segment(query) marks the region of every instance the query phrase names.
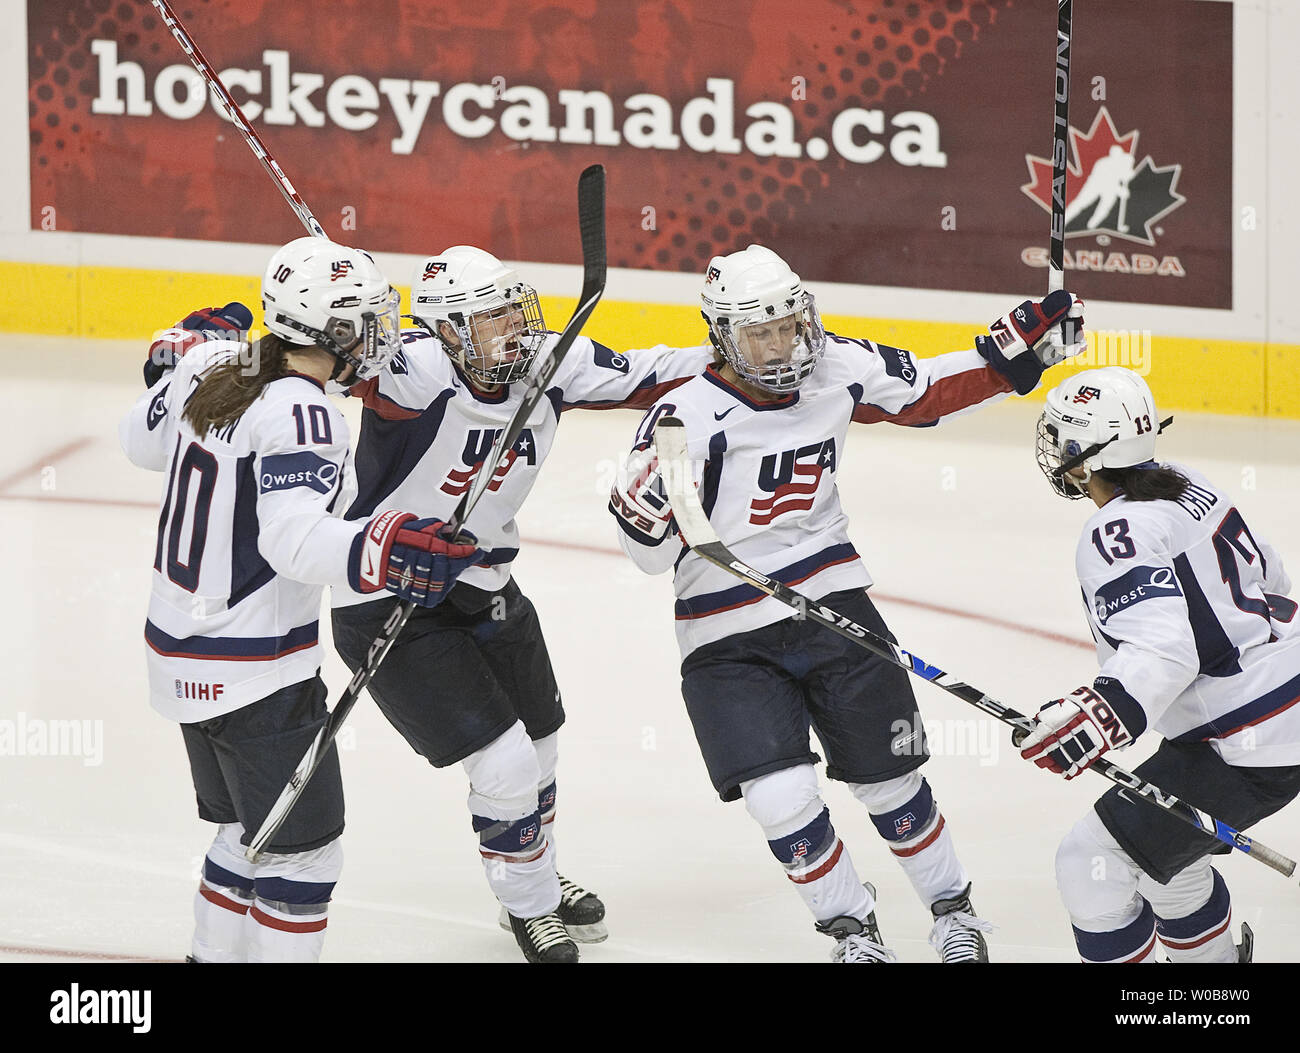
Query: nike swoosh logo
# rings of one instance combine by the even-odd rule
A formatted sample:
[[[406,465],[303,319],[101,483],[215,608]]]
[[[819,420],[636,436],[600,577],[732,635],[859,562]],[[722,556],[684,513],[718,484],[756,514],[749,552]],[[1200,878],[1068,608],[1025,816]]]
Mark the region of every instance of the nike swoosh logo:
[[[714,416],[715,416],[715,420],[720,421],[737,407],[733,406],[726,411],[720,414],[715,411]]]

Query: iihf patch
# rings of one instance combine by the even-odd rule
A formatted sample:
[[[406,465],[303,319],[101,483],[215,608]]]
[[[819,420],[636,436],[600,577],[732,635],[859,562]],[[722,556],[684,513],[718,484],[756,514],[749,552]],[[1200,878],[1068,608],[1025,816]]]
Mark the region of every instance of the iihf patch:
[[[309,451],[297,453],[265,456],[262,460],[260,480],[260,491],[264,493],[304,486],[323,494],[331,492],[338,480],[339,466]]]
[[[894,820],[895,832],[900,838],[911,830],[916,820],[914,813],[909,812],[904,815]]]

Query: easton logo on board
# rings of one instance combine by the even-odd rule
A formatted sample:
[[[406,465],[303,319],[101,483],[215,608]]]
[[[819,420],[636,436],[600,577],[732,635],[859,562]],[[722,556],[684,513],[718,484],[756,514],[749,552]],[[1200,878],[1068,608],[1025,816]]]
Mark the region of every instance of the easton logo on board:
[[[1066,249],[1064,267],[1069,270],[1179,277],[1186,273],[1179,257],[1143,251],[1127,252],[1114,245],[1116,239],[1153,249],[1164,230],[1158,222],[1187,200],[1176,190],[1182,164],[1158,165],[1151,156],[1140,153],[1138,129],[1120,135],[1106,107],[1102,105],[1086,134],[1071,125],[1065,216]],[[1025,155],[1031,180],[1020,188],[1046,212],[1051,213],[1052,161],[1047,158]],[[1020,255],[1026,266],[1048,267],[1047,249],[1027,246]],[[1095,238],[1095,247],[1080,245],[1070,249],[1069,239]]]

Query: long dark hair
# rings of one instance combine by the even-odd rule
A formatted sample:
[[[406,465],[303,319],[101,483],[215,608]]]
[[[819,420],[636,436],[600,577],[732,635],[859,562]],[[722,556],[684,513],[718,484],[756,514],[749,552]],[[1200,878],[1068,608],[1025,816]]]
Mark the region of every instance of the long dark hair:
[[[200,437],[211,431],[219,431],[238,420],[261,394],[268,384],[289,374],[286,352],[306,350],[290,344],[273,334],[268,333],[262,337],[254,349],[251,361],[240,354],[208,370],[185,406],[183,417]]]
[[[1164,465],[1146,467],[1104,468],[1094,471],[1096,476],[1122,490],[1127,499],[1132,501],[1177,500],[1183,494],[1191,482],[1177,470]]]

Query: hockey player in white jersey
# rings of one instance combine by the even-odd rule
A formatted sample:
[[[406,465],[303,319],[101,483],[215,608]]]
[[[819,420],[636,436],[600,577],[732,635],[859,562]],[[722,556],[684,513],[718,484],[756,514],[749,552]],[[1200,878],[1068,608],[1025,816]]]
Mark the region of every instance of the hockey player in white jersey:
[[[414,750],[438,768],[462,764],[470,783],[469,809],[488,883],[502,906],[501,924],[512,932],[528,961],[577,962],[577,943],[606,939],[605,908],[598,896],[557,873],[555,859],[558,735],[565,714],[535,609],[511,576],[520,541],[515,519],[551,448],[562,411],[574,408],[645,408],[665,391],[700,372],[710,359],[707,349],[649,349],[622,354],[580,335],[469,519],[485,557],[464,574],[442,608],[416,612],[369,684],[372,697]],[[358,495],[346,516],[355,521],[393,504],[447,520],[481,469],[497,434],[510,423],[523,397],[528,376],[545,361],[559,336],[546,330],[536,293],[514,270],[475,246],[455,246],[421,263],[412,282],[412,313],[418,326],[403,332],[403,349],[380,377],[354,386],[365,406],[357,451]],[[395,603],[335,591],[334,639],[344,661],[355,669]]]
[[[929,757],[923,734],[896,731],[922,727],[906,673],[816,625],[684,548],[677,536],[651,445],[655,423],[669,413],[683,421],[704,508],[724,542],[746,563],[886,636],[889,632],[864,590],[872,582],[849,537],[835,482],[850,421],[923,426],[1036,385],[1045,365],[1050,333],[1068,316],[1082,318],[1079,302],[1063,291],[1040,303],[1025,302],[977,339],[978,348],[920,360],[901,349],[824,332],[812,295],[785,262],[768,249],[755,246],[711,260],[702,290],[703,312],[718,359],[704,374],[658,401],[642,422],[625,474],[614,486],[610,505],[623,549],[649,574],[675,568],[676,616],[685,703],[712,782],[724,802],[741,798],[812,914],[818,930],[835,938],[835,961],[894,961],[876,926],[874,888],[862,883],[822,801],[809,740],[810,724],[827,754],[827,777],[848,783],[933,917],[931,942],[944,962],[987,962],[986,923],[974,915],[970,881],[956,854],[947,825],[919,768]]]
[[[1283,561],[1223,492],[1192,468],[1155,461],[1156,437],[1161,427],[1151,391],[1141,376],[1117,366],[1081,372],[1051,391],[1038,426],[1038,463],[1060,496],[1091,499],[1098,509],[1084,525],[1076,550],[1077,573],[1101,668],[1096,679],[1039,709],[1039,729],[1022,743],[1022,756],[1071,780],[1111,749],[1127,747],[1149,729],[1164,737],[1154,755],[1134,769],[1143,779],[1242,830],[1277,811],[1300,794],[1300,633]],[[1160,944],[1172,962],[1249,961],[1251,940],[1246,929],[1240,950],[1232,941],[1230,892],[1209,858],[1230,848],[1193,827],[1115,788],[1103,795],[1061,843],[1056,860],[1057,878],[1081,959],[1088,962],[1155,962]]]
[[[195,926],[190,961],[315,961],[323,948],[329,898],[341,871],[342,789],[337,753],[332,749],[258,864],[248,863],[241,848],[259,827],[327,716],[318,631],[322,585],[369,595],[387,589],[421,604],[436,604],[455,575],[482,555],[472,544],[452,544],[437,534],[442,524],[392,512],[363,525],[340,518],[355,490],[346,421],[323,392],[326,380],[348,384],[381,370],[398,348],[398,298],[367,253],[312,237],[285,245],[270,261],[262,287],[267,335],[255,343],[243,342],[252,316],[241,304],[196,312],[153,345],[145,371],[149,388],[121,423],[120,437],[128,457],[139,466],[165,473],[146,633],[151,703],[182,727],[201,819],[218,824],[194,902]]]

